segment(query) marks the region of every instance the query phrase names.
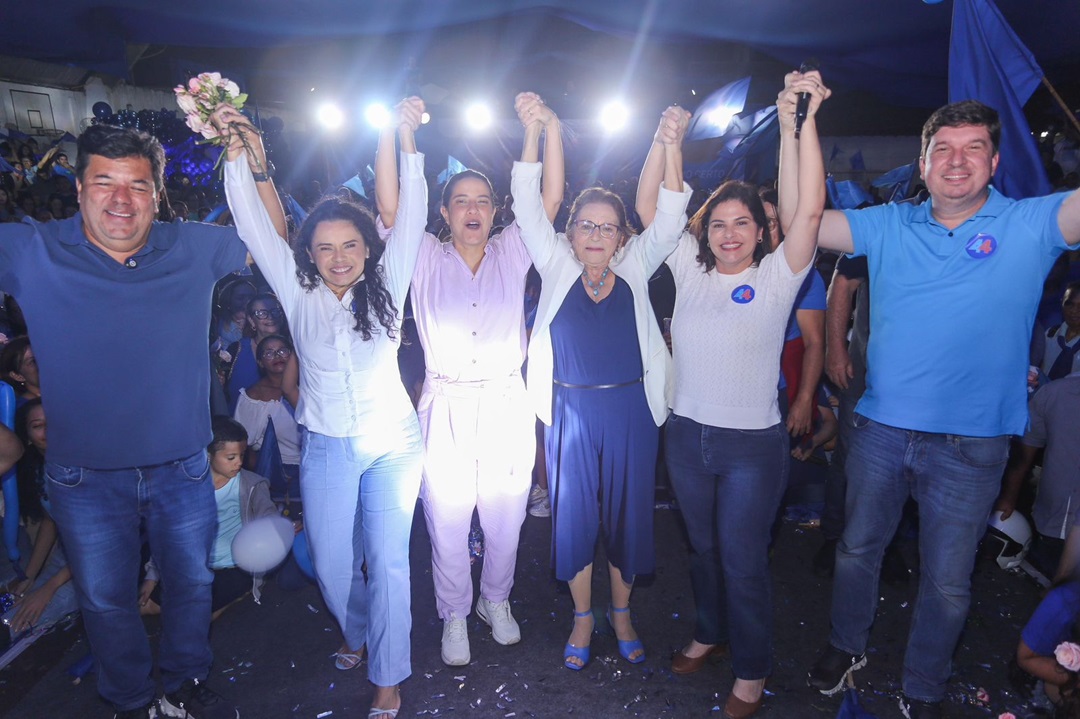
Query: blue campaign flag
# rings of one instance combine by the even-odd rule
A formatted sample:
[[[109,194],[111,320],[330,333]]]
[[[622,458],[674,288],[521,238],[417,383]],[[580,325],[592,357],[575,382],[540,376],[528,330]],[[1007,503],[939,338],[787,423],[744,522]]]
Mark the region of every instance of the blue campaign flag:
[[[950,103],[973,98],[999,111],[1002,126],[999,163],[993,184],[1003,193],[1015,199],[1048,194],[1052,189],[1042,164],[1037,147],[1022,109],[1042,79],[1043,73],[1032,54],[1013,32],[991,0],[954,0],[949,61],[949,97]]]
[[[444,184],[449,181],[450,178],[459,173],[464,171],[468,168],[458,160],[452,156],[448,156],[447,169],[439,173],[437,180],[438,184]]]
[[[690,121],[685,140],[690,141],[722,137],[728,132],[733,118],[744,110],[751,79],[749,76],[728,84],[709,95],[696,110]]]
[[[859,171],[865,171],[865,164],[861,150],[859,150],[852,155],[849,160],[852,170]]]
[[[2,157],[0,157],[0,171],[5,172],[15,172],[16,168],[9,163]]]
[[[367,197],[362,180],[359,173],[342,183],[342,186],[352,191],[365,198]]]
[[[864,205],[873,203],[873,196],[858,183],[850,180],[838,182],[831,175],[826,178],[827,193],[833,208],[839,210],[856,209]]]
[[[298,227],[306,218],[308,214],[298,202],[290,195],[285,195],[285,206],[289,213],[293,216],[295,225]]]
[[[871,186],[881,188],[889,188],[885,201],[890,202],[907,197],[913,180],[915,176],[917,161],[913,161],[912,163],[898,167],[873,180]]]

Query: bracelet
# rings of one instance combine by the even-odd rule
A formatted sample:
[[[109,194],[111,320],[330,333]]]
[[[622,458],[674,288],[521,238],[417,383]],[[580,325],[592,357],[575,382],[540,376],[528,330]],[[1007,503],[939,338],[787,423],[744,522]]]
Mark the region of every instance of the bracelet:
[[[267,166],[265,172],[252,172],[252,175],[255,182],[264,183],[269,181],[274,176],[276,169],[273,163],[267,158]]]

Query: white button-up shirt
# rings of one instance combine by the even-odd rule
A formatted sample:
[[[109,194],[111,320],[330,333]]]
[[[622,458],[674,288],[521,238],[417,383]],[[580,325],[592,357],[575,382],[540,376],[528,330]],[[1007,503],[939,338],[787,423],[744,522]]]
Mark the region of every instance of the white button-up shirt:
[[[386,330],[379,325],[368,342],[354,328],[355,318],[351,308],[351,290],[339,300],[323,283],[309,291],[300,286],[295,275],[296,266],[291,248],[278,236],[260,200],[246,160],[227,163],[225,188],[239,234],[282,304],[296,345],[300,371],[300,399],[295,419],[311,430],[331,437],[371,436],[394,431],[413,409],[401,381],[397,360],[402,310],[425,229],[427,210],[427,187],[423,173],[423,154],[401,154],[400,198],[392,234],[379,263],[398,314],[395,337],[388,337]]]

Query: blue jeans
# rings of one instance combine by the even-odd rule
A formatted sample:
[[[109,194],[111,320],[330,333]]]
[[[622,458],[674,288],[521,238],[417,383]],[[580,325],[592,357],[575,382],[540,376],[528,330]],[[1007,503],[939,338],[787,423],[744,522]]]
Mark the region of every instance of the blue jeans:
[[[919,504],[920,581],[905,658],[902,685],[905,694],[914,699],[931,702],[942,701],[951,671],[951,658],[967,617],[970,600],[970,582],[978,543],[986,531],[987,519],[998,492],[1008,452],[1008,436],[986,438],[917,432],[890,427],[856,414],[847,459],[846,527],[837,548],[833,592],[831,645],[848,653],[861,654],[866,648],[878,601],[878,580],[883,554],[896,529],[909,493]]]
[[[729,643],[735,677],[752,681],[768,676],[772,669],[773,613],[768,555],[770,530],[786,486],[790,440],[783,424],[760,430],[740,430],[708,426],[672,413],[666,425],[666,456],[670,479],[691,541],[691,577],[697,612],[695,639],[703,644]]]
[[[212,660],[209,638],[212,573],[207,564],[218,521],[207,453],[200,451],[184,459],[155,466],[108,470],[98,470],[47,463],[45,471],[53,514],[72,570],[90,646],[98,662],[98,691],[120,711],[144,706],[155,697],[150,647],[137,603],[141,554],[140,523],[144,521],[151,552],[161,572],[163,614],[159,661],[165,692],[175,691],[186,679],[206,679]]]
[[[376,436],[334,438],[308,430],[302,450],[300,485],[313,564],[324,600],[341,627],[346,644],[353,650],[367,644],[370,681],[379,686],[396,686],[411,674],[411,605],[409,543],[421,478],[423,447],[416,415],[411,415],[400,427],[386,428]],[[367,582],[361,568],[367,563]]]

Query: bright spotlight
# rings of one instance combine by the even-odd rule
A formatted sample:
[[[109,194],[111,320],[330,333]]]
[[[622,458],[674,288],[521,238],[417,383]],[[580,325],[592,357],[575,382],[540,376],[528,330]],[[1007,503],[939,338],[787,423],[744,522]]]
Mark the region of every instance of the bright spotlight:
[[[365,119],[374,129],[381,129],[387,126],[391,119],[391,114],[389,109],[384,105],[380,103],[373,103],[366,108],[365,113]]]
[[[624,128],[628,122],[629,118],[629,110],[620,100],[613,100],[604,105],[600,113],[599,120],[603,129],[608,132],[617,132]]]
[[[483,130],[490,126],[493,120],[492,114],[489,108],[483,103],[474,103],[467,108],[465,112],[465,120],[470,129],[477,130]]]
[[[344,123],[345,119],[343,111],[336,105],[332,103],[326,103],[319,107],[316,115],[319,122],[325,129],[332,130],[338,129]]]
[[[426,111],[421,114],[421,124],[427,124],[430,122],[431,118],[430,114]]]

